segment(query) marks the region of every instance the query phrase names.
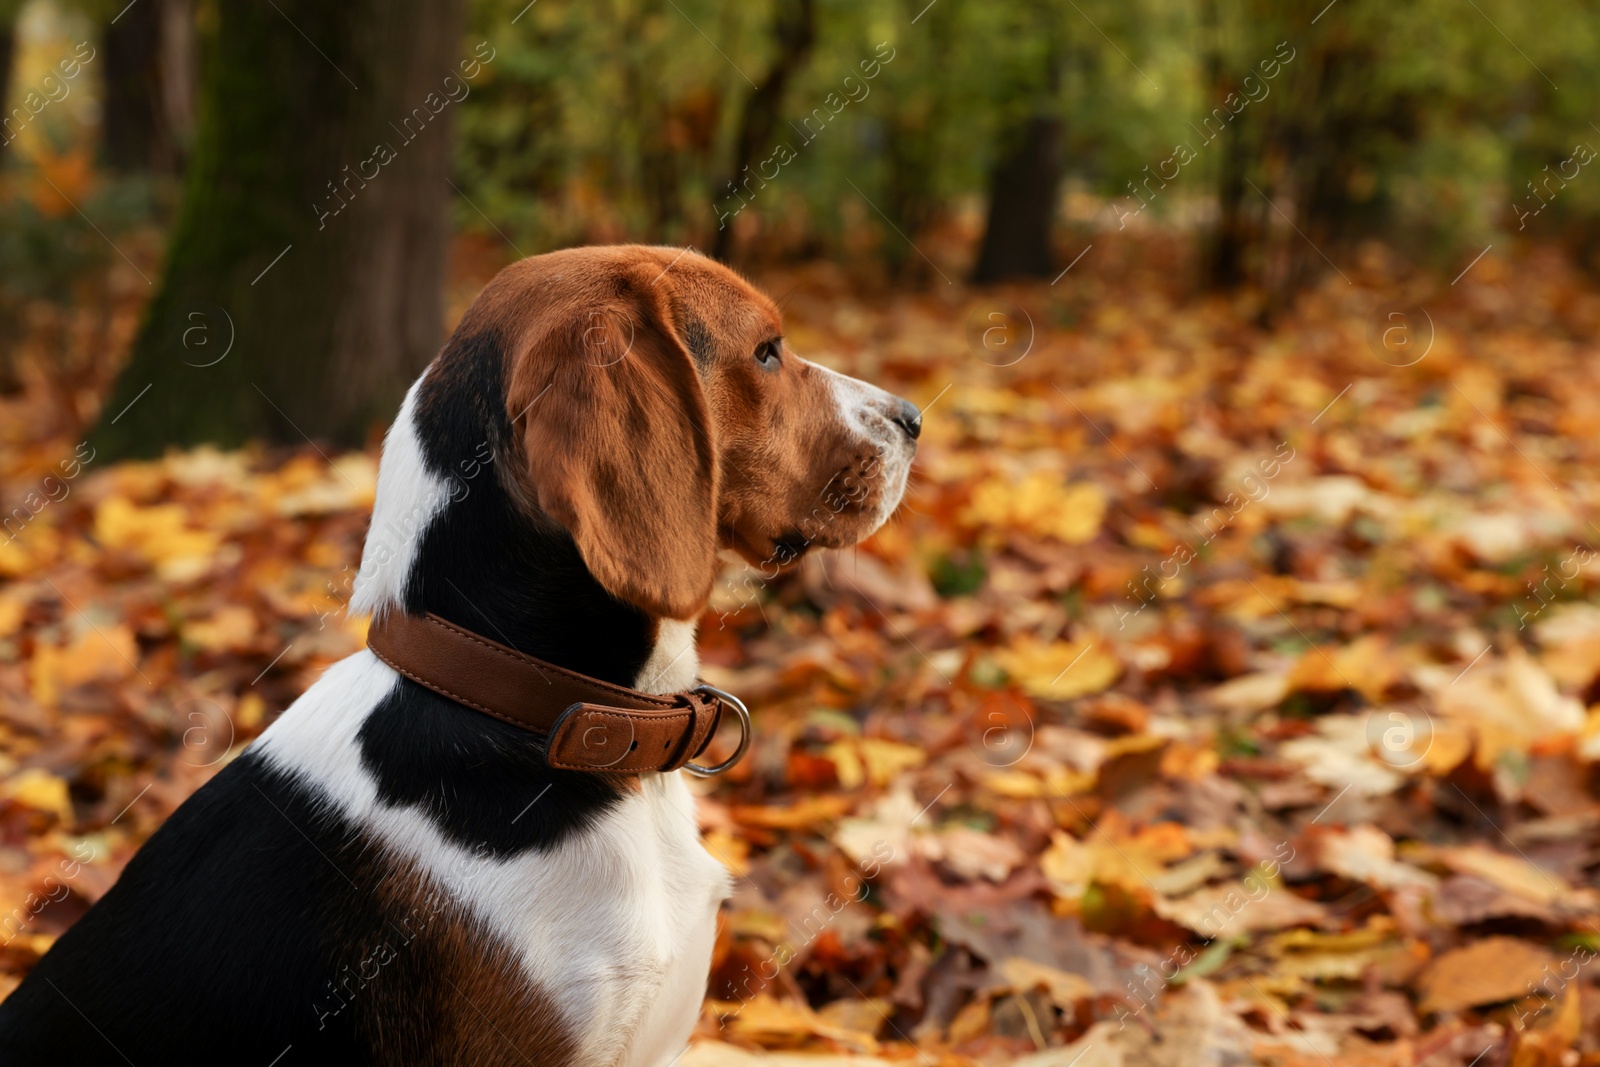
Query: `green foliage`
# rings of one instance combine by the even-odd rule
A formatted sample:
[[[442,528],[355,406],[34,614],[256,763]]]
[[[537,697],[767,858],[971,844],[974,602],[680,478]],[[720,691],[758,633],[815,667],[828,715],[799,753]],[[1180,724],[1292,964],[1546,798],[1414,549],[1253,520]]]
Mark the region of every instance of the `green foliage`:
[[[1201,219],[1218,239],[1239,242],[1239,275],[1274,284],[1265,267],[1277,248],[1295,259],[1287,216],[1315,242],[1342,246],[1371,236],[1441,261],[1502,234],[1600,234],[1600,167],[1573,165],[1576,146],[1600,147],[1599,11],[1583,0],[1414,0],[1193,0],[851,0],[818,0],[815,46],[786,90],[779,140],[758,158],[783,157],[747,187],[722,189],[745,103],[775,60],[775,0],[733,5],[706,0],[538,0],[478,0],[472,33],[493,42],[500,55],[463,110],[457,170],[473,206],[461,205],[459,222],[482,227],[479,208],[527,253],[576,240],[634,237],[705,244],[730,209],[746,255],[872,250],[891,262],[914,255],[906,241],[981,203],[1002,141],[1030,114],[1052,114],[1065,121],[1068,183],[1105,201],[1099,226],[1162,218]],[[891,54],[869,80],[860,65]]]
[[[0,214],[0,309],[13,314],[29,301],[41,300],[64,305],[74,300],[76,283],[107,265],[116,252],[78,211],[43,210],[28,196],[12,196]],[[138,183],[121,182],[108,185],[81,205],[113,233],[123,233],[147,221],[150,214],[148,191]]]
[[[964,550],[956,553],[943,555],[936,560],[931,570],[931,580],[938,594],[946,599],[974,594],[980,589],[987,575],[985,560],[975,552]]]

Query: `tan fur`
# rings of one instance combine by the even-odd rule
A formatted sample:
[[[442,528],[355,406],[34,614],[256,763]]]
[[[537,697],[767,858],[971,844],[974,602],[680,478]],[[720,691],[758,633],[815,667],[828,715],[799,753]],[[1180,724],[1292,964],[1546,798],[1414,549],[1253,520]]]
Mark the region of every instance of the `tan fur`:
[[[525,453],[528,498],[573,536],[589,568],[608,591],[654,615],[688,620],[699,614],[710,594],[718,546],[734,548],[753,563],[788,563],[800,545],[853,545],[870,526],[881,491],[871,448],[843,424],[823,372],[784,348],[777,371],[765,369],[754,358],[759,345],[782,338],[782,318],[772,301],[731,270],[694,253],[671,248],[616,246],[574,249],[523,260],[501,271],[468,312],[468,319],[495,329],[506,343],[508,412]]]
[[[359,1024],[386,1062],[473,1067],[568,1063],[574,1058],[578,1042],[551,997],[529,981],[518,961],[472,919],[464,902],[454,900],[434,882],[408,866],[385,877],[376,890],[388,922],[384,940],[377,946],[351,946],[352,951],[363,951],[361,974],[366,981],[351,1003]]]

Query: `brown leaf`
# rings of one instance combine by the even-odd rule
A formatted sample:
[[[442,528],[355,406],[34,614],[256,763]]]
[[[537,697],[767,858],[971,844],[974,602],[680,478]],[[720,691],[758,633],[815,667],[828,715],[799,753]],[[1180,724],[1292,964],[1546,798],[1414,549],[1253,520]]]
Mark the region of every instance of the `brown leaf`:
[[[1529,995],[1544,978],[1545,969],[1557,961],[1552,953],[1528,942],[1511,937],[1497,936],[1477,941],[1439,956],[1423,969],[1413,984],[1420,998],[1419,1009],[1424,1013],[1448,1012],[1510,1000]]]

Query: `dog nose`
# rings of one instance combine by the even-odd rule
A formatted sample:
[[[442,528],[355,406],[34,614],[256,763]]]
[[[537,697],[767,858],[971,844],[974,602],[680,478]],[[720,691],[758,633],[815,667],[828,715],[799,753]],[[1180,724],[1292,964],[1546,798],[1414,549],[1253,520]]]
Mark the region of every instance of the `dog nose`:
[[[913,441],[919,437],[922,426],[922,418],[920,410],[908,401],[899,399],[899,411],[892,419]]]

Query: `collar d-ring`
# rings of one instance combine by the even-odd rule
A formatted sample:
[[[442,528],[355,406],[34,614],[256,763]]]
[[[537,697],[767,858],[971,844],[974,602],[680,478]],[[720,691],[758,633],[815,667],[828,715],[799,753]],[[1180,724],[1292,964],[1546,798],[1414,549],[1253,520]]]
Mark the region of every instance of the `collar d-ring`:
[[[685,763],[683,769],[698,777],[711,777],[723,773],[738,763],[749,749],[752,739],[752,731],[750,715],[746,705],[734,695],[711,685],[702,683],[694,687],[690,692],[703,692],[719,698],[724,705],[733,709],[739,721],[741,736],[735,752],[723,762],[711,767],[705,767],[692,762]]]

